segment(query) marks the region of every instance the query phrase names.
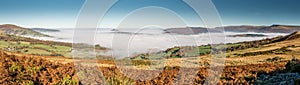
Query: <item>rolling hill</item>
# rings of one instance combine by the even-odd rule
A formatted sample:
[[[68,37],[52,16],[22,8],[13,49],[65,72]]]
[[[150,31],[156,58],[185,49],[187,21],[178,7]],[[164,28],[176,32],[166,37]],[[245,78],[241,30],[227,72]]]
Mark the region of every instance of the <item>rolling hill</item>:
[[[56,29],[52,29],[40,28],[30,28],[35,31],[48,32],[59,32],[61,31]]]
[[[284,36],[280,36],[272,38],[265,39],[253,41],[248,41],[236,43],[230,43],[226,44],[226,61],[227,59],[226,65],[242,65],[253,64],[264,63],[268,60],[266,59],[271,59],[277,57],[283,60],[284,61],[292,59],[293,57],[300,58],[300,41],[299,43],[300,37],[300,30],[289,35]],[[165,57],[170,59],[185,58],[190,58],[186,53],[180,53],[183,52],[187,52],[187,53],[196,55],[198,56],[191,56],[191,58],[199,56],[203,59],[208,61],[211,57],[210,52],[211,54],[211,49],[212,49],[210,45],[204,45],[196,47],[198,49],[192,49],[189,46],[179,47],[170,48],[162,52],[160,52],[152,54],[143,54],[132,57],[131,59],[136,60],[140,60],[155,59],[159,60],[163,58],[164,57],[161,57],[155,56],[160,54],[161,53],[166,53]],[[189,49],[191,50],[186,50]]]
[[[215,28],[216,30],[224,28],[225,31],[230,32],[249,32],[266,33],[291,33],[300,30],[300,26],[281,25],[262,26],[253,26],[247,25],[244,25],[240,26],[232,26],[218,27]],[[206,33],[208,32],[208,28],[202,27],[187,27],[185,28],[170,28],[165,30],[166,33],[185,34],[183,35],[193,34]],[[209,31],[212,32],[214,31]]]
[[[25,28],[18,26],[10,24],[3,24],[5,25],[0,25],[0,33],[3,34],[16,35],[31,36],[46,37],[51,37],[51,36],[44,34],[38,32],[28,28]]]

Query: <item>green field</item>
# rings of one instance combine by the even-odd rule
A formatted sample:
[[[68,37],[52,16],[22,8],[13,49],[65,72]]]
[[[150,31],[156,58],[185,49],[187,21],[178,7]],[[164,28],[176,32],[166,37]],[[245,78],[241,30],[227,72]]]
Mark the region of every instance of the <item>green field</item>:
[[[202,45],[204,46],[191,47],[185,46],[187,47],[177,47],[169,48],[168,50],[160,52],[153,53],[141,54],[136,56],[130,59],[137,60],[150,59],[154,59],[171,58],[175,58],[192,57],[197,57],[197,56],[210,54],[212,49],[212,46],[208,45]],[[228,44],[226,45],[220,45],[213,47],[216,49],[227,48],[240,46],[242,44]]]
[[[11,52],[15,52],[29,54],[45,56],[59,56],[70,57],[71,47],[67,46],[55,45],[39,44],[33,44],[30,42],[26,42],[22,41],[20,42],[8,41],[0,40],[0,49],[5,50]]]

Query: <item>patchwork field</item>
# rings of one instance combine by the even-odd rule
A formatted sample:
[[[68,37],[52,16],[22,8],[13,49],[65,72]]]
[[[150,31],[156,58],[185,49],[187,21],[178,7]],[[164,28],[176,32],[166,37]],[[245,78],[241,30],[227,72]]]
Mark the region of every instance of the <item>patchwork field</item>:
[[[44,56],[55,56],[59,57],[72,58],[71,52],[72,50],[72,44],[70,43],[59,42],[47,41],[40,40],[29,38],[22,37],[18,36],[4,34],[0,34],[0,49],[5,51],[17,53],[33,55]],[[96,46],[97,51],[104,51],[108,49],[103,47],[98,46],[98,47]]]

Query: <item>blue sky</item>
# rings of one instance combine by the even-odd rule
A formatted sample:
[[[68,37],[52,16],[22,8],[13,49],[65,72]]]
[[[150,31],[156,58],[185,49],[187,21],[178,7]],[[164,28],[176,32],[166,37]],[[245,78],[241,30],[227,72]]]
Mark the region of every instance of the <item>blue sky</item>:
[[[26,27],[58,28],[71,28],[75,26],[77,17],[79,12],[85,1],[86,0],[1,0],[0,7],[0,24],[15,24]],[[262,25],[281,24],[296,25],[300,25],[300,4],[299,6],[300,0],[212,0],[218,10],[222,20],[223,25]],[[181,15],[185,19],[188,26],[204,26],[201,24],[201,20],[189,6],[180,0],[121,0],[116,4],[115,4],[107,14],[104,19],[103,23],[104,25],[99,27],[115,27],[121,19],[129,13],[139,8],[147,6],[155,6],[164,7],[169,9]],[[156,17],[159,18],[164,19],[164,17],[160,17]]]

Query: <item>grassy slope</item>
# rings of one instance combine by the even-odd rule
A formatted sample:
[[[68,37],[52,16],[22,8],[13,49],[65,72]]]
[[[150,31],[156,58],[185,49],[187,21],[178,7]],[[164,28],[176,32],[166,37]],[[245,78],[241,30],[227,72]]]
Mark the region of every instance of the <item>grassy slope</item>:
[[[293,56],[299,59],[300,59],[300,42],[298,42],[300,39],[300,32],[299,32],[286,36],[282,36],[269,39],[254,41],[237,43],[227,44],[226,58],[226,62],[225,65],[231,66],[240,65],[255,64],[271,62],[284,62],[293,58]],[[210,46],[204,45],[206,46],[193,47],[194,49],[191,49],[185,54],[180,53],[180,49],[185,49],[189,47],[179,47],[171,48],[163,52],[150,54],[142,54],[132,58],[131,59],[135,60],[139,60],[147,62],[148,61],[155,61],[160,62],[158,61],[164,60],[168,62],[167,63],[167,65],[172,66],[183,66],[188,67],[197,65],[204,66],[208,63],[209,63],[212,58],[210,54],[211,48]],[[279,59],[280,60],[270,61],[268,60],[275,58],[278,57]],[[192,55],[199,55],[196,57],[197,56],[191,57],[186,57]],[[189,65],[182,65],[182,61]],[[221,48],[221,46],[217,46],[216,48]],[[164,56],[156,56],[159,55],[159,54]],[[165,60],[165,56],[167,59]],[[150,59],[152,60],[147,60]]]
[[[0,36],[0,49],[4,50],[4,51],[20,53],[25,54],[29,54],[45,56],[58,56],[71,57],[70,53],[71,51],[71,45],[73,44],[67,43],[57,42],[47,41],[37,40],[35,39],[22,37],[18,36],[8,35],[3,34],[1,35]]]
[[[72,47],[72,43],[56,42],[52,41],[48,41],[40,40],[29,38],[18,36],[4,34],[0,34],[0,50],[8,51],[9,52],[13,52],[17,53],[34,55],[45,56],[54,56],[59,57],[72,58],[71,51]],[[108,49],[103,47],[97,46],[95,47],[96,51],[107,51]],[[97,55],[100,57],[102,57],[102,55]]]
[[[227,62],[235,62],[239,61],[241,63],[235,63],[238,64],[251,64],[267,62],[266,60],[271,58],[278,57],[282,58],[281,61],[287,60],[291,60],[291,59],[293,56],[299,59],[300,59],[300,53],[299,55],[300,49],[300,41],[299,43],[300,38],[290,39],[291,37],[290,38],[286,38],[286,39],[280,42],[271,43],[271,44],[262,45],[256,48],[249,48],[241,50],[230,52],[227,53],[228,56],[230,56],[230,58],[227,58]],[[295,36],[293,35],[299,36],[300,34],[298,31],[297,33],[292,35],[294,38]],[[243,54],[245,55],[244,56],[235,55],[237,54]],[[251,55],[246,55],[244,54],[253,54]]]
[[[46,37],[50,37],[49,35],[43,34],[35,31],[31,29],[25,28],[19,26],[8,24],[4,24],[6,25],[0,25],[0,33],[3,34],[18,35],[31,36]]]
[[[37,40],[35,39],[22,37],[18,35],[27,36],[46,37],[52,37],[38,32],[31,29],[25,28],[18,26],[10,24],[3,24],[5,25],[0,25],[0,50],[3,50],[11,52],[15,52],[25,54],[37,55],[44,56],[61,56],[71,58],[71,51],[72,45],[71,43],[67,43],[48,41]],[[96,46],[96,50],[99,51],[107,50],[107,48]],[[39,30],[56,31],[58,30],[42,29],[36,29]],[[98,57],[103,57],[101,56],[100,56]]]

